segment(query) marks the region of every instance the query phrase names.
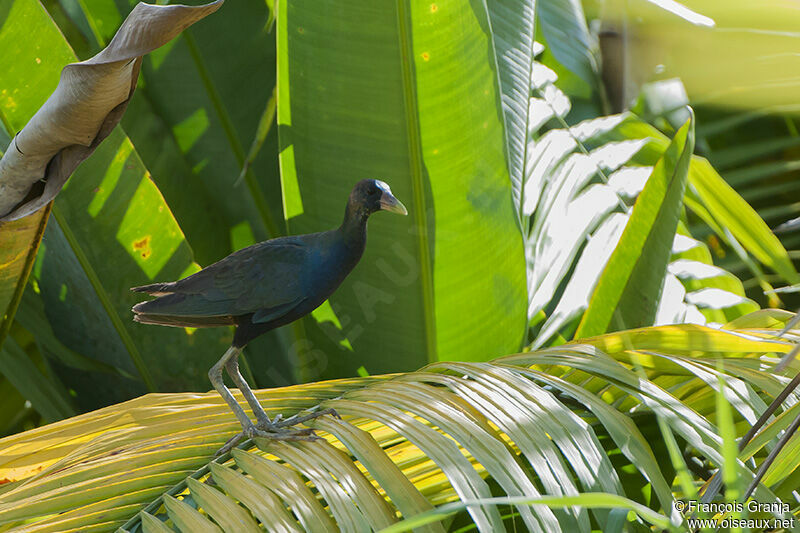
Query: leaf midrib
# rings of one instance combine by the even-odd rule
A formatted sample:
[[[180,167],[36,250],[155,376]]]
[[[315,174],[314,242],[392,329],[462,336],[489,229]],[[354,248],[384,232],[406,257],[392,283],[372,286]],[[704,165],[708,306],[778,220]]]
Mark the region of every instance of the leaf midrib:
[[[35,261],[53,204],[53,202],[49,202],[39,213],[32,214],[28,216],[37,216],[37,214],[41,217],[37,230],[34,236],[26,258],[25,263],[16,284],[15,290],[6,310],[0,310],[0,321],[0,346],[1,348],[10,331],[17,310],[21,302],[27,282],[34,265]],[[2,157],[2,152],[0,152],[0,157]]]
[[[407,130],[408,149],[411,171],[411,182],[414,200],[414,218],[417,229],[420,263],[420,272],[423,307],[422,313],[425,326],[425,337],[428,361],[437,361],[436,330],[433,285],[432,263],[428,235],[427,210],[425,200],[421,140],[417,110],[418,104],[416,96],[414,68],[412,62],[413,50],[410,7],[405,0],[397,0],[397,22],[398,36],[400,40],[401,70],[403,89],[405,123]]]
[[[189,51],[207,94],[210,99],[222,126],[231,149],[241,170],[245,168],[246,155],[229,114],[212,79],[201,53],[189,29],[181,33]],[[245,172],[245,182],[261,219],[270,237],[276,237],[282,234],[279,230],[264,196],[259,189],[252,170],[248,168]]]

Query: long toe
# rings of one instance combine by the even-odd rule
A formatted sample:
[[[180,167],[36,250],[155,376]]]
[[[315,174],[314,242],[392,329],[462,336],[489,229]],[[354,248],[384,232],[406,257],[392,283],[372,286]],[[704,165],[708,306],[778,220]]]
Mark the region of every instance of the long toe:
[[[272,438],[278,438],[277,436],[286,434],[301,435],[314,435],[314,430],[310,428],[284,427],[279,427],[265,428],[258,426],[259,433],[253,436],[269,437]]]
[[[245,432],[243,431],[230,438],[215,454],[215,456],[220,456],[232,450],[245,436]]]
[[[296,429],[281,429],[279,428],[275,431],[265,431],[257,428],[253,433],[253,437],[259,437],[273,440],[296,441],[309,441],[320,440],[320,437],[317,437],[313,430],[308,428]]]
[[[337,418],[342,419],[333,408],[328,408],[303,415],[297,414],[284,420],[280,420],[276,417],[276,421],[273,421],[273,425],[279,428],[290,427],[300,423],[320,417],[329,414]]]
[[[255,427],[259,430],[263,432],[276,433],[281,431],[281,427],[273,421],[259,421]]]

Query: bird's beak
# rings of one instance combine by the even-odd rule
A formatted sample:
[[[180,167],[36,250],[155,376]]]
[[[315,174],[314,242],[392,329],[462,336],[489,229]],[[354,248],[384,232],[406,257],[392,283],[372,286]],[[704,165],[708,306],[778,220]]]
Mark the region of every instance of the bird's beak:
[[[384,191],[381,196],[379,203],[380,205],[380,209],[404,215],[407,215],[408,213],[404,205],[390,193],[392,192]]]

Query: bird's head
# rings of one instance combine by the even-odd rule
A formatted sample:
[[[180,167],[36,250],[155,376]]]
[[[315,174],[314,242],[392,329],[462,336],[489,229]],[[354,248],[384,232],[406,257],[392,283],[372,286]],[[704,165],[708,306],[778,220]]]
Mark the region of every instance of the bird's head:
[[[367,216],[375,212],[383,210],[401,214],[407,216],[407,211],[404,205],[394,197],[389,186],[383,181],[372,179],[365,179],[358,182],[354,187],[350,195],[349,200],[350,206],[363,215]]]

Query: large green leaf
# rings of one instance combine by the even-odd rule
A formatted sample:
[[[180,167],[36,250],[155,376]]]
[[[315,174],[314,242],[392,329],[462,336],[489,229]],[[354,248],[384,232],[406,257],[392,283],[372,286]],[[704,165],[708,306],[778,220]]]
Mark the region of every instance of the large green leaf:
[[[35,16],[35,4],[3,0],[0,4],[0,20],[17,22],[0,24],[0,45],[10,59],[23,54],[31,54],[32,63],[5,61],[0,73],[0,120],[2,127],[0,154],[4,151],[19,121],[14,119],[14,114],[20,105],[20,96],[42,103],[52,89],[52,75],[47,68],[30,69],[38,57],[40,63],[44,57],[44,65],[62,65],[73,59],[67,50],[50,50],[46,41],[26,44],[23,35],[27,34],[26,22]],[[22,296],[49,214],[49,208],[30,216],[10,222],[0,223],[0,325],[0,345],[10,329],[16,308]],[[20,95],[12,88],[19,80],[26,77],[29,84],[24,95]],[[36,108],[22,111],[26,115],[23,124]]]
[[[3,374],[16,389],[25,395],[32,405],[43,417],[47,421],[53,421],[68,417],[75,414],[66,393],[61,385],[55,382],[48,376],[42,372],[23,349],[12,339],[8,339],[0,351],[0,368]]]
[[[643,128],[651,128],[632,115],[617,115],[586,120],[574,125],[565,123],[571,108],[570,98],[556,85],[559,79],[555,72],[537,60],[533,65],[533,93],[529,100],[528,136],[521,210],[525,230],[532,346],[539,347],[572,337],[597,283],[629,220],[631,208],[653,171],[652,166],[662,154],[668,143],[656,147],[638,135],[617,135],[611,143],[606,139],[626,123],[638,123]],[[656,324],[725,322],[759,308],[744,296],[744,287],[731,275],[715,266],[704,243],[693,240],[683,227],[672,245],[672,256],[663,291],[658,300]],[[548,129],[547,124],[561,126]]]
[[[13,221],[0,224],[0,314],[0,348],[11,327],[17,307],[22,297],[49,215],[49,206],[32,216]],[[2,122],[2,114],[0,114],[0,146],[5,147],[11,142]],[[4,150],[0,149],[0,158]]]
[[[636,203],[619,242],[613,252],[595,289],[589,306],[576,333],[576,338],[597,335],[612,329],[625,329],[653,324],[662,290],[682,204],[690,162],[694,148],[694,122],[692,117],[679,131],[656,165]]]
[[[46,356],[55,363],[75,369],[94,372],[109,373],[121,373],[120,368],[90,358],[66,347],[56,335],[50,322],[47,317],[43,300],[41,296],[39,283],[35,281],[27,287],[15,317],[15,323],[32,335],[42,354]]]
[[[268,123],[271,127],[260,149],[250,162],[245,150],[259,134],[259,119],[274,91],[276,75],[275,62],[275,36],[267,24],[272,14],[266,3],[255,1],[226,2],[214,16],[213,24],[195,26],[187,30],[169,46],[145,57],[142,67],[141,86],[132,99],[122,125],[174,215],[199,263],[205,266],[240,248],[284,233],[278,166],[277,135],[274,118]],[[263,386],[296,381],[293,359],[284,356],[289,347],[288,336],[276,331],[254,341],[247,347],[248,359],[257,382]],[[136,0],[86,2],[75,0],[60,0],[83,30],[85,38],[98,48],[108,41],[120,23],[124,13]],[[243,180],[237,181],[246,159],[249,163]]]
[[[118,127],[99,147],[93,156],[82,165],[60,194],[53,209],[54,219],[47,230],[33,273],[55,334],[64,345],[80,354],[138,377],[151,389],[207,389],[206,370],[219,357],[230,337],[228,332],[209,330],[195,333],[179,329],[147,328],[131,322],[130,307],[138,300],[128,290],[130,286],[161,279],[174,279],[197,268],[190,249],[171,212],[125,134]],[[25,42],[35,34],[36,46],[19,47],[9,63],[19,69],[16,75],[0,77],[0,92],[9,96],[0,107],[0,113],[11,131],[19,131],[57,83],[61,66],[76,59],[62,36],[42,7],[32,0],[10,0],[2,4],[11,8],[6,13],[3,38]],[[78,399],[85,407],[120,400],[142,391],[142,385],[117,375],[73,372],[65,382],[79,390],[92,390],[93,394]],[[31,64],[36,66],[34,81],[26,73]]]
[[[787,378],[757,370],[793,348],[793,341],[774,338],[792,314],[764,310],[738,320],[722,330],[690,325],[654,327],[603,335],[574,344],[504,357],[491,363],[439,362],[413,373],[325,382],[256,392],[270,415],[321,405],[335,407],[344,418],[322,417],[314,421],[322,442],[247,442],[228,455],[213,459],[213,451],[240,428],[225,404],[215,393],[151,395],[0,440],[0,531],[23,525],[35,531],[100,530],[155,531],[150,515],[186,532],[192,523],[211,529],[211,520],[227,531],[242,531],[258,522],[267,529],[336,531],[376,529],[456,500],[472,503],[458,518],[466,525],[472,522],[481,530],[611,531],[625,522],[613,508],[619,505],[679,526],[683,520],[673,501],[689,497],[671,483],[674,473],[655,451],[660,444],[654,413],[668,422],[677,437],[689,444],[682,449],[693,462],[718,469],[723,461],[719,426],[743,434],[764,409],[766,401],[780,392]],[[795,416],[794,399],[788,399],[771,425],[736,460],[741,481],[753,478],[745,458],[762,463],[772,442]],[[755,495],[763,503],[789,498],[800,458],[788,450],[780,456],[782,466]],[[732,411],[719,420],[717,404],[725,399]],[[443,531],[434,522],[422,531]],[[512,496],[499,502],[489,496]]]
[[[274,132],[262,157],[256,159],[244,184],[233,186],[245,160],[245,148],[255,136],[259,118],[275,83],[275,44],[266,24],[271,13],[265,2],[228,2],[217,14],[213,26],[189,29],[169,47],[152,54],[142,64],[143,85],[130,105],[137,111],[126,115],[123,125],[173,210],[202,263],[211,263],[230,251],[231,244],[239,247],[281,232],[275,214],[280,208],[276,144],[277,136]],[[99,49],[110,40],[127,10],[136,4],[137,0],[83,2],[78,0],[60,0],[83,30],[86,38]],[[198,208],[204,205],[212,206],[210,213]],[[219,46],[220,36],[224,36],[224,46]]]
[[[534,86],[533,79],[534,56],[536,48],[535,37],[536,0],[486,0],[492,27],[492,35],[502,97],[508,156],[508,165],[515,205],[522,206],[524,178],[528,161],[527,142],[534,118],[530,104],[530,95]],[[523,218],[520,210],[519,217]]]
[[[59,192],[77,166],[91,154],[121,120],[137,82],[142,56],[168,43],[188,26],[218,9],[222,4],[222,0],[200,6],[175,6],[171,8],[141,3],[134,7],[106,48],[86,61],[67,64],[61,72],[60,80],[55,89],[22,129],[17,131],[12,143],[13,149],[7,150],[0,162],[0,212],[4,213],[0,220],[15,220],[33,213],[47,205]]]
[[[576,0],[546,0],[538,2],[537,9],[537,19],[540,24],[539,28],[544,39],[544,43],[559,63],[591,87],[596,85],[598,78],[598,61],[596,57],[598,50],[589,31],[580,1]]]
[[[275,87],[275,35],[269,32],[267,22],[271,13],[265,2],[227,2],[213,26],[191,28],[171,49],[152,57],[142,65],[146,88],[142,94],[171,131],[183,158],[191,168],[190,182],[202,184],[227,229],[231,245],[228,251],[283,233],[277,157],[277,132],[275,127],[261,154],[254,162],[244,181],[234,186],[245,160],[247,148],[256,135],[260,117]],[[164,196],[180,196],[180,187],[172,184]],[[220,256],[204,257],[204,264],[218,260]],[[198,247],[208,237],[198,233]]]
[[[774,271],[789,283],[797,282],[798,274],[785,248],[759,215],[737,192],[726,183],[705,158],[693,156],[689,171],[689,183],[687,189],[686,204],[724,241],[734,241],[761,263]],[[648,147],[636,155],[635,160],[638,164],[653,165],[668,144],[668,139],[656,129],[632,116],[628,116],[619,125],[605,135],[598,137],[597,142],[605,142],[632,139],[648,139]]]
[[[21,299],[41,241],[46,226],[50,211],[49,206],[32,215],[10,222],[0,222],[0,312],[2,316],[0,320],[0,347],[5,339],[11,326],[16,309]]]
[[[759,307],[756,303],[746,297],[743,283],[736,276],[714,264],[710,251],[705,244],[686,235],[686,231],[679,227],[679,232],[675,237],[672,249],[672,255],[668,269],[668,276],[675,276],[681,283],[685,289],[684,301],[693,306],[704,316],[707,322],[721,324],[726,323],[736,318],[756,311]],[[687,312],[682,320],[678,317],[674,322],[700,322],[689,317]]]
[[[279,104],[278,113],[284,205],[290,232],[299,233],[335,228],[341,221],[349,191],[360,178],[381,178],[409,208],[408,219],[379,213],[371,221],[367,249],[358,267],[313,319],[305,322],[308,338],[299,348],[299,356],[311,361],[307,376],[352,374],[363,362],[370,373],[412,368],[439,358],[480,359],[518,349],[525,331],[525,278],[522,248],[507,169],[502,105],[487,10],[483,2],[449,1],[422,4],[404,1],[392,5],[350,4],[328,1],[305,4],[282,1],[278,6]],[[368,355],[379,352],[383,357],[370,359]]]

